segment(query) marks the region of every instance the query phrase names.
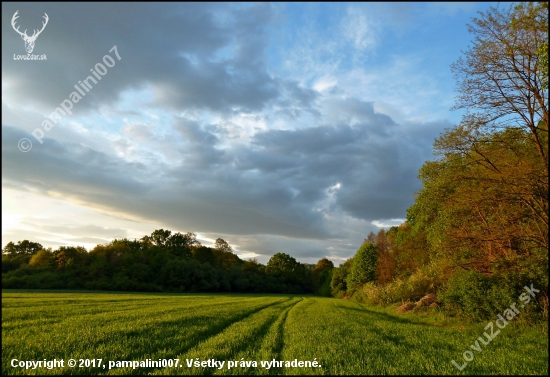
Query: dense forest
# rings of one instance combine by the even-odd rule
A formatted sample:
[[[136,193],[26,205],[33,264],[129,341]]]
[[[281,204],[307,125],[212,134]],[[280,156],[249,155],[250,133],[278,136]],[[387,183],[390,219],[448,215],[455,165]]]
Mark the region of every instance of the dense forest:
[[[161,229],[139,240],[117,239],[108,244],[98,245],[88,252],[84,247],[60,247],[56,250],[45,249],[38,243],[25,240],[15,244],[11,242],[3,249],[2,272],[2,288],[90,289],[95,290],[188,292],[245,292],[268,293],[296,293],[329,292],[330,275],[326,272],[334,267],[331,261],[323,259],[316,265],[301,264],[288,254],[276,253],[265,266],[252,259],[244,261],[234,254],[230,245],[219,237],[213,248],[202,246],[194,233],[181,234]]]
[[[548,184],[548,3],[521,3],[503,11],[494,8],[474,19],[468,30],[476,37],[472,47],[451,67],[459,87],[455,108],[467,110],[460,124],[444,132],[433,144],[437,158],[424,164],[418,173],[424,187],[416,193],[415,202],[407,211],[407,221],[401,225],[369,235],[355,256],[333,271],[332,292],[339,297],[347,295],[371,303],[384,304],[419,300],[425,293],[434,293],[445,310],[473,319],[492,318],[516,301],[527,285],[540,290],[526,316],[548,319]]]
[[[407,220],[399,226],[369,234],[354,256],[335,268],[332,262],[324,258],[315,265],[301,264],[285,253],[276,253],[265,266],[254,260],[242,261],[222,238],[212,248],[201,246],[194,233],[174,233],[161,229],[139,240],[116,240],[88,251],[81,247],[61,247],[53,251],[31,241],[10,242],[2,251],[2,284],[4,288],[29,288],[193,292],[257,292],[308,293],[352,299],[379,305],[413,302],[430,293],[436,294],[438,310],[477,320],[494,317],[516,301],[526,285],[539,291],[523,318],[548,318],[548,170],[548,3],[521,3],[506,10],[493,9],[473,19],[469,29],[475,38],[469,50],[452,67],[460,89],[455,108],[466,110],[461,123],[443,133],[434,143],[436,158],[425,163],[419,171],[422,188],[415,196],[415,202],[407,211]]]

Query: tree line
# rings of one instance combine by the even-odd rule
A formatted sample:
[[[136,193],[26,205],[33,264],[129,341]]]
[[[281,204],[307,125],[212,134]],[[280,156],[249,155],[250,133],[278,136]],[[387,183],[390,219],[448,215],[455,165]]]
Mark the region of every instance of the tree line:
[[[335,296],[350,296],[367,302],[384,304],[417,300],[427,293],[436,293],[443,308],[456,314],[477,319],[489,318],[516,301],[526,286],[533,286],[540,291],[533,305],[526,309],[531,314],[548,318],[548,270],[549,230],[548,109],[548,2],[511,4],[505,11],[493,8],[474,19],[468,30],[476,37],[471,47],[452,67],[460,91],[454,108],[467,110],[459,125],[445,131],[434,143],[436,159],[425,163],[418,173],[424,187],[416,194],[414,204],[408,209],[406,222],[396,227],[370,234],[356,254],[333,272],[332,291]]]
[[[55,250],[27,240],[9,243],[4,247],[2,257],[2,288],[49,289],[79,289],[125,291],[184,292],[244,292],[267,293],[315,293],[330,295],[330,277],[326,272],[334,267],[331,261],[322,258],[317,265],[299,263],[296,259],[285,253],[275,253],[265,266],[254,259],[244,261],[237,256],[225,240],[218,238],[213,248],[201,245],[194,233],[173,233],[168,230],[160,229],[138,240],[116,239],[107,244],[98,245],[88,252],[84,247],[61,246]]]

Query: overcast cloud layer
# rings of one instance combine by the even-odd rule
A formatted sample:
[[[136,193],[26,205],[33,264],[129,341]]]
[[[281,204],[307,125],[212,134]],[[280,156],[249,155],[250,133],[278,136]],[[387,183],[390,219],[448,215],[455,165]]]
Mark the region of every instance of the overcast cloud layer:
[[[432,142],[445,128],[457,123],[461,114],[449,112],[455,93],[449,66],[467,47],[470,39],[465,24],[489,3],[324,4],[54,3],[2,3],[2,244],[28,239],[50,246],[83,245],[89,248],[120,237],[138,238],[159,228],[185,232],[195,231],[206,246],[218,237],[226,239],[242,257],[256,256],[264,264],[275,252],[284,252],[310,264],[326,256],[338,263],[353,255],[369,232],[402,222],[420,184],[416,175],[422,163],[431,158]],[[106,54],[115,58],[115,64],[49,132],[42,123],[89,75]],[[24,42],[12,28],[10,19],[18,10],[20,30],[40,28],[45,11],[50,21],[37,39],[33,54],[46,54],[48,60],[36,61],[14,60],[14,56],[26,54]],[[21,152],[17,143],[25,137],[33,143],[31,151]],[[38,127],[44,134],[41,144],[32,134]],[[115,44],[122,60],[118,61],[110,50]]]

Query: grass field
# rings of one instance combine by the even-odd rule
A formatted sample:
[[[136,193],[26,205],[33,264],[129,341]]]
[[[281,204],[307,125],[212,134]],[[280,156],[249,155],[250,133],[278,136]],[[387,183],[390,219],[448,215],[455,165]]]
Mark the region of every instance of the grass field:
[[[512,322],[487,345],[480,344],[481,352],[470,348],[483,333],[486,324],[466,325],[434,315],[396,314],[393,308],[375,308],[348,301],[310,296],[202,294],[155,294],[4,291],[2,295],[2,375],[23,374],[545,374],[548,370],[548,337],[544,332]],[[109,367],[109,361],[140,360],[179,359],[179,367]],[[64,367],[28,369],[10,366],[13,358],[22,361],[55,360],[64,359]],[[261,366],[261,361],[318,361],[319,367]],[[211,366],[187,367],[187,361],[225,360],[223,368]],[[452,363],[454,359],[460,366],[465,363],[462,354],[469,349],[475,358],[460,372]],[[80,359],[95,359],[96,367],[79,367]],[[69,358],[77,361],[77,367],[67,366]],[[229,360],[234,362],[233,368],[228,369]],[[97,359],[102,359],[99,369]],[[247,366],[240,362],[249,361]]]

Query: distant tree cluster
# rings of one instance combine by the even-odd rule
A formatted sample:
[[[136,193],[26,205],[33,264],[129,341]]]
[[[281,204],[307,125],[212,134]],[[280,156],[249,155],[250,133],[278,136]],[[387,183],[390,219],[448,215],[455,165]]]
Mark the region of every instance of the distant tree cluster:
[[[316,266],[299,263],[292,257],[283,253],[276,253],[265,266],[252,259],[243,262],[224,239],[218,238],[212,248],[201,245],[194,233],[173,233],[169,230],[159,229],[139,240],[117,239],[107,244],[97,246],[89,251],[82,247],[60,247],[55,250],[43,248],[39,243],[27,241],[9,242],[3,250],[2,259],[2,287],[7,288],[50,289],[80,289],[126,291],[205,292],[303,293],[318,293],[327,295],[331,292],[327,287],[330,282],[330,272],[333,263],[323,258]]]

